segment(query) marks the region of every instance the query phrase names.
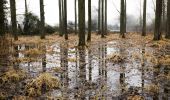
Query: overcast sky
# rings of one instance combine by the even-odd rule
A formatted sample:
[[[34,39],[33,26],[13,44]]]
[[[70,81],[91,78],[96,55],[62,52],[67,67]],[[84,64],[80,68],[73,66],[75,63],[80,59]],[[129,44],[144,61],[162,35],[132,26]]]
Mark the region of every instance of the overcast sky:
[[[59,15],[58,8],[58,0],[44,0],[45,10],[45,19],[47,24],[54,25],[58,24],[59,20],[58,15]],[[115,23],[119,23],[119,12],[116,10],[120,10],[120,0],[108,0],[108,24],[110,24],[114,25]],[[140,3],[141,1],[143,6],[143,0],[127,0],[127,14],[135,16],[136,19],[138,19],[140,15]],[[27,0],[28,8],[30,12],[32,12],[38,16],[39,16],[39,0]],[[147,0],[147,21],[150,22],[154,16],[154,5],[152,1],[153,0]],[[68,21],[74,21],[74,0],[67,0],[68,4],[67,2],[68,17]],[[24,13],[24,1],[26,0],[16,0],[17,12],[19,15]],[[92,9],[97,8],[98,6],[98,0],[91,0],[92,2]],[[86,2],[86,21],[88,17],[87,14],[87,8],[88,6],[87,1],[89,0],[85,0]],[[92,16],[95,16],[95,13],[92,13]],[[21,18],[20,16],[18,20],[21,20]],[[143,10],[143,7],[142,8]]]

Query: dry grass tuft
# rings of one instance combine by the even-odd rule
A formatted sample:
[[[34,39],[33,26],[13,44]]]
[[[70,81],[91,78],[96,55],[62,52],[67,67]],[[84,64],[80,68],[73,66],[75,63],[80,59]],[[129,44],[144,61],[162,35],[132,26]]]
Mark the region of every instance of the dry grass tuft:
[[[4,84],[13,82],[17,82],[24,79],[26,76],[26,75],[24,71],[20,70],[9,69],[8,71],[3,74],[0,78],[1,82],[1,84]]]
[[[124,61],[125,59],[126,58],[119,54],[113,54],[111,55],[110,55],[106,58],[107,60],[112,62],[115,63],[120,63]]]
[[[47,91],[51,90],[55,88],[59,88],[60,87],[60,83],[58,78],[52,76],[51,74],[47,73],[43,73],[41,74],[35,79],[31,80],[31,82],[26,85],[26,91],[28,94],[28,96],[37,96],[41,95],[44,84],[45,86]]]

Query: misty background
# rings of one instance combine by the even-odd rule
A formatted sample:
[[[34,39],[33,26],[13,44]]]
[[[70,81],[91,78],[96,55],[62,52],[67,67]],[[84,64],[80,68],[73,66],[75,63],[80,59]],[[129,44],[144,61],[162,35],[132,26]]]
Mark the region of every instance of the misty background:
[[[143,10],[143,0],[127,0],[127,28],[130,27],[134,27],[140,24],[140,15],[142,18]],[[57,26],[59,23],[59,13],[58,0],[44,0],[45,18],[45,22],[49,25],[53,26]],[[107,12],[108,16],[107,15],[108,23],[108,29],[114,27],[119,27],[119,18],[120,12],[119,14],[120,8],[120,0],[108,0],[108,8]],[[17,18],[18,23],[22,25],[23,19],[24,21],[25,6],[24,4],[25,0],[17,0],[16,4]],[[155,16],[155,11],[154,13],[155,5],[154,0],[147,0],[147,24],[149,25],[153,23],[153,20]],[[68,23],[74,23],[75,19],[74,8],[74,1],[76,0],[67,0],[67,10],[68,18],[67,16]],[[40,15],[39,4],[39,0],[27,0],[28,7],[28,11],[31,12],[39,17]],[[97,23],[98,14],[97,9],[98,11],[98,0],[92,0],[92,21],[96,21]],[[86,4],[86,15],[85,17],[87,22],[88,18],[88,0],[85,0]],[[10,23],[10,10],[8,10],[8,19]],[[8,8],[9,6],[9,0],[8,1]]]

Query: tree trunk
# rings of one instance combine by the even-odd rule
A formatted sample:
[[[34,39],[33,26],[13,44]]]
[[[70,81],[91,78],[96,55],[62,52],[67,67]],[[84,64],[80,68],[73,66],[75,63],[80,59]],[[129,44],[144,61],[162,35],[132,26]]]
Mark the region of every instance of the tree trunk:
[[[81,46],[85,46],[85,0],[79,0],[78,3],[78,9],[79,7],[78,11],[80,12],[78,12],[79,16],[79,44],[77,45]]]
[[[0,36],[3,36],[5,33],[5,13],[4,8],[5,0],[0,0]]]
[[[102,12],[102,16],[101,20],[102,24],[102,29],[101,38],[104,38],[104,0],[102,0],[101,4],[102,2],[102,9],[101,7]]]
[[[68,40],[68,36],[67,27],[67,0],[64,0],[64,28],[65,40]]]
[[[144,0],[143,9],[143,25],[142,32],[142,36],[146,36],[146,8],[147,2],[148,1]]]
[[[91,0],[88,0],[88,34],[87,41],[91,41]]]
[[[17,31],[17,27],[16,14],[16,5],[15,0],[10,0],[10,5],[11,15],[12,29],[12,33],[14,36],[14,40],[18,40]]]
[[[166,38],[170,39],[170,0],[167,0],[167,27]]]
[[[125,18],[124,27],[124,33],[126,33],[127,29],[127,24],[126,26],[127,22],[127,19],[126,21],[127,17],[127,4],[126,0],[125,1],[125,12],[124,10],[125,14]]]
[[[100,23],[101,17],[100,19],[101,13],[100,15],[101,9],[101,0],[98,0],[98,34],[101,34],[100,26],[101,22]]]
[[[63,35],[62,30],[62,4],[61,0],[59,0],[58,4],[59,2],[59,35],[62,36]]]
[[[162,0],[156,0],[156,7],[155,20],[155,27],[154,36],[154,40],[160,40],[161,38],[161,24],[162,10]]]
[[[41,26],[40,24],[41,28],[41,39],[45,39],[45,22],[44,9],[44,0],[40,0],[40,14]]]
[[[77,0],[75,0],[75,34],[77,34]]]
[[[124,5],[124,0],[121,0],[121,8],[120,21],[120,34],[122,38],[125,38],[124,32],[124,28],[125,18]]]
[[[105,35],[107,35],[107,0],[105,0]]]

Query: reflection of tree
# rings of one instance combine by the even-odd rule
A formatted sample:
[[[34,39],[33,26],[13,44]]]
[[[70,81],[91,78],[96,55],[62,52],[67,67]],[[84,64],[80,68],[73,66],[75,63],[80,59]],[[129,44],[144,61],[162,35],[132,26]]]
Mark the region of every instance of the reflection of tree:
[[[14,45],[14,57],[16,60],[19,56],[19,54],[18,45]],[[18,69],[19,65],[19,63],[18,62],[14,62],[14,69]]]
[[[42,68],[43,72],[46,72],[46,63],[47,65],[46,56],[46,45],[43,45],[42,48],[43,53],[42,58]]]
[[[86,69],[85,54],[85,49],[86,48],[82,47],[80,48],[79,49],[79,70],[80,68],[79,77],[79,87],[78,85],[79,89],[78,91],[79,91],[80,98],[81,100],[85,100],[85,86],[84,85],[86,81]]]
[[[68,73],[68,43],[66,42],[62,44],[61,45],[60,50],[61,56],[60,54],[61,58],[61,66],[64,71],[61,75],[61,80],[64,91],[63,89],[63,97],[67,98],[67,89],[69,84]]]
[[[153,78],[154,76],[153,83],[155,86],[158,86],[158,80],[157,79],[160,72],[160,67],[162,66],[159,65],[153,66],[154,67]],[[159,100],[159,89],[158,91],[154,91],[154,93],[153,100]]]
[[[120,68],[121,70],[120,75],[120,79],[121,91],[122,95],[125,91],[125,68],[123,64],[124,63],[120,63]],[[125,50],[126,49],[122,46],[120,46],[120,55],[125,56],[124,54]]]
[[[99,71],[100,83],[99,83],[101,95],[102,99],[106,98],[106,93],[105,95],[106,90],[104,89],[106,89],[107,81],[107,73],[106,60],[106,56],[107,50],[106,45],[107,44],[103,43],[99,45]]]
[[[141,64],[142,72],[142,76],[141,77],[142,81],[141,85],[142,83],[142,92],[143,94],[144,84],[144,77],[145,73],[144,68],[145,70],[144,66],[145,68],[145,62],[144,58],[145,52],[145,47],[143,47],[142,50],[142,60]]]
[[[170,80],[165,80],[164,85],[164,89],[163,93],[164,91],[164,95],[162,99],[163,100],[168,100],[168,95],[170,92]],[[164,66],[164,75],[168,77],[170,74],[170,65],[168,66]]]

